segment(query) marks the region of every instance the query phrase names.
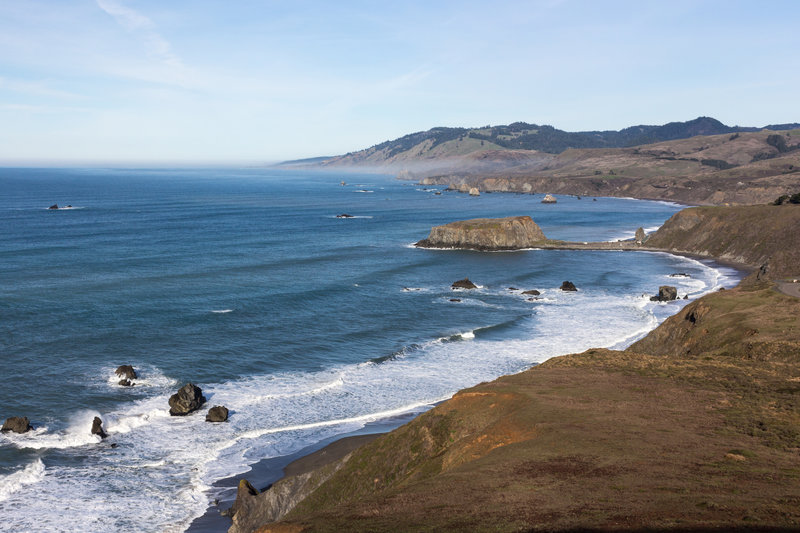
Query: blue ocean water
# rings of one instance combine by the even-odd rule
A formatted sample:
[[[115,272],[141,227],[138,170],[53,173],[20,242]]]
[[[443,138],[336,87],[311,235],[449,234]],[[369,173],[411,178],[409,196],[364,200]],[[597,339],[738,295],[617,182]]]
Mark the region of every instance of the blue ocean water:
[[[586,241],[628,239],[639,226],[654,230],[681,207],[674,204],[623,199],[559,197],[557,205],[540,204],[541,195],[485,194],[475,197],[377,175],[263,169],[0,169],[0,413],[0,417],[29,416],[37,430],[24,435],[0,434],[0,510],[5,526],[18,531],[184,531],[216,496],[214,481],[245,471],[259,459],[289,454],[307,445],[398,414],[420,412],[464,387],[523,369],[552,356],[600,346],[627,346],[685,303],[656,304],[646,298],[665,283],[692,297],[735,283],[738,273],[717,266],[666,254],[623,252],[526,251],[494,253],[417,249],[411,246],[435,225],[466,218],[531,214],[549,238]],[[167,398],[187,381],[201,385],[210,405],[226,405],[232,412],[228,424],[204,423],[204,411],[185,418],[168,416]],[[120,364],[132,364],[140,374],[134,387],[120,387],[112,371]],[[88,432],[94,415],[102,417],[110,437],[102,442]],[[449,284],[467,276],[481,287],[474,291],[452,291]],[[578,293],[562,293],[558,288],[564,279],[576,283]],[[540,289],[540,299],[530,300],[520,290]],[[74,206],[64,210],[46,210],[52,203]]]

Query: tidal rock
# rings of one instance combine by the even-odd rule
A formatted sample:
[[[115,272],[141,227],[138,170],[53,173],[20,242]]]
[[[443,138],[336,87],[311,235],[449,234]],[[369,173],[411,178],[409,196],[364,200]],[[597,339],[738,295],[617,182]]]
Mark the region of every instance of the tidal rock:
[[[91,431],[91,434],[100,436],[101,439],[105,439],[108,435],[104,430],[102,426],[102,420],[96,416],[93,420]]]
[[[480,192],[477,188],[473,187],[469,189],[469,193],[467,193],[471,196],[480,196]]]
[[[467,249],[487,251],[524,249],[534,247],[542,243],[546,238],[539,226],[528,216],[511,217],[494,219],[484,218],[453,222],[445,225],[432,227],[428,237],[416,243],[417,247],[438,248],[450,248]]]
[[[541,294],[540,291],[534,289],[532,290],[527,290],[522,292],[523,295],[530,295],[537,296]]]
[[[24,433],[33,429],[27,417],[10,417],[5,420],[0,431],[7,432],[9,431],[17,433]]]
[[[456,298],[452,298],[448,301],[453,302],[461,302],[461,299]]]
[[[668,276],[670,277],[676,277],[674,278],[681,277],[691,277],[689,274],[685,273],[673,273]]]
[[[641,227],[640,227],[636,230],[634,239],[637,244],[641,244],[645,241],[646,237],[645,230]]]
[[[134,385],[130,380],[126,379],[121,379],[118,383],[118,385],[128,387],[130,387]]]
[[[452,289],[475,289],[478,287],[466,277],[464,279],[454,282],[451,286]]]
[[[650,301],[656,301],[663,302],[675,300],[677,297],[677,289],[672,286],[660,286],[658,295],[650,297]]]
[[[546,194],[544,198],[542,199],[541,203],[544,203],[551,204],[557,203],[557,199],[553,196],[550,194]]]
[[[568,281],[564,281],[561,286],[560,289],[563,291],[577,291],[576,287],[572,282]]]
[[[192,383],[188,383],[181,388],[178,392],[169,398],[169,404],[170,408],[169,413],[173,416],[183,416],[199,409],[206,400],[200,388]]]
[[[120,377],[130,380],[137,379],[137,375],[134,369],[131,365],[121,365],[115,370],[115,374]]]
[[[515,291],[519,290],[518,288],[514,287],[510,287],[507,289],[511,291]]]
[[[59,208],[58,204],[53,204],[47,209],[52,210],[58,210]]]
[[[349,214],[344,213],[342,214],[336,215],[336,218],[354,218],[354,216]]]
[[[229,412],[225,406],[215,406],[208,410],[205,421],[210,422],[223,422],[227,421]]]

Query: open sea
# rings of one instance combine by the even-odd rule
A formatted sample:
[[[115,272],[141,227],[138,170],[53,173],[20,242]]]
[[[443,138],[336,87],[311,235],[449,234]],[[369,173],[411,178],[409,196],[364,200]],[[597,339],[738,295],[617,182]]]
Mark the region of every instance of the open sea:
[[[738,272],[706,262],[659,253],[532,250],[494,253],[414,249],[412,243],[427,236],[431,226],[467,218],[530,215],[550,238],[584,241],[628,239],[640,225],[651,232],[681,207],[675,204],[627,199],[558,197],[557,205],[540,204],[542,195],[484,194],[477,198],[376,175],[266,169],[0,169],[0,417],[29,416],[36,431],[0,436],[0,529],[11,531],[185,531],[225,490],[214,483],[247,471],[262,459],[289,455],[315,443],[377,423],[408,419],[466,387],[524,369],[557,355],[598,347],[626,347],[687,302],[653,303],[647,298],[667,283],[691,299],[738,282]],[[186,417],[169,417],[167,398],[188,381],[200,386],[208,401],[205,409]],[[113,370],[121,364],[132,364],[140,375],[133,387],[120,386]],[[204,422],[206,410],[215,404],[230,408],[230,420],[219,425]],[[103,441],[89,433],[93,417],[100,416],[110,437]],[[480,287],[472,291],[451,291],[450,284],[467,276]],[[580,289],[572,294],[557,289],[567,279]],[[520,293],[528,288],[542,291],[535,301]],[[47,210],[54,202],[72,209]]]

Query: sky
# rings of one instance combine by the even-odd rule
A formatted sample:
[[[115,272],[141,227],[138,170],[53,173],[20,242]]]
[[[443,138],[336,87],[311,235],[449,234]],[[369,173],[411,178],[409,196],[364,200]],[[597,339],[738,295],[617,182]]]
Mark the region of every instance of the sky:
[[[571,0],[461,1],[163,0],[0,0],[0,164],[125,163],[257,163],[345,153],[436,126],[473,127],[522,121],[575,131],[619,129],[636,124],[661,124],[709,115],[729,125],[755,126],[800,121],[800,1],[776,0],[766,3],[733,0],[607,1]]]

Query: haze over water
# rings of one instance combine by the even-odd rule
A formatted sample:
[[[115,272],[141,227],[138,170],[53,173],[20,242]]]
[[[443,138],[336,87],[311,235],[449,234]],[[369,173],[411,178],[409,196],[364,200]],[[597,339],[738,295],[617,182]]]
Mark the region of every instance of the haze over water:
[[[630,238],[637,227],[656,228],[679,209],[678,205],[622,199],[560,197],[557,205],[542,205],[541,196],[486,194],[476,198],[379,176],[251,169],[221,170],[82,170],[0,169],[0,349],[4,366],[0,378],[0,417],[29,416],[37,430],[30,434],[0,436],[0,513],[10,530],[183,531],[219,494],[213,482],[243,472],[260,459],[289,454],[313,443],[399,414],[421,412],[462,388],[531,366],[553,356],[601,346],[627,346],[684,303],[654,304],[646,297],[667,283],[693,298],[737,281],[733,271],[663,253],[531,251],[492,253],[414,249],[410,244],[426,236],[431,226],[465,218],[531,215],[549,238],[586,241]],[[169,417],[167,398],[187,381],[200,385],[209,401],[204,410],[188,417]],[[140,374],[134,387],[120,387],[112,371],[120,364],[132,364]],[[229,423],[213,425],[203,421],[206,409],[225,404],[231,411]],[[102,441],[88,432],[94,415],[103,419],[110,438]],[[451,291],[450,283],[467,276],[481,287],[475,291]],[[533,301],[508,287],[541,290],[541,299]],[[565,279],[578,285],[578,293],[563,293],[557,289]],[[49,212],[46,208],[56,202],[74,208]]]

